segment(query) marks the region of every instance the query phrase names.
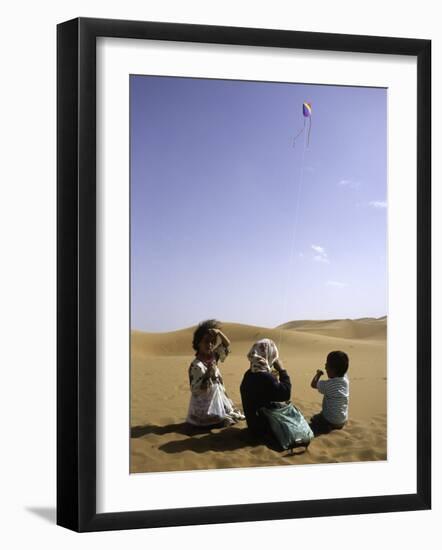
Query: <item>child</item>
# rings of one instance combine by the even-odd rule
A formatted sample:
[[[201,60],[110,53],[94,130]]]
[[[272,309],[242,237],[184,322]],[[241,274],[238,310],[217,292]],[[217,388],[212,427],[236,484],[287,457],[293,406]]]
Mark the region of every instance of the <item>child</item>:
[[[290,400],[291,388],[291,381],[279,358],[278,350],[275,343],[271,340],[266,338],[258,341],[253,345],[247,356],[251,366],[244,375],[240,388],[242,403],[249,431],[259,438],[268,439],[267,422],[259,414],[259,408],[266,406],[270,406],[271,402],[281,402]],[[278,379],[273,372],[273,368],[278,374]]]
[[[224,361],[228,354],[230,343],[228,339],[219,328],[219,322],[215,320],[208,320],[199,324],[193,335],[193,347],[196,352],[195,357],[189,368],[189,379],[191,390],[191,396],[187,418],[187,422],[196,426],[213,427],[217,425],[231,425],[244,418],[241,412],[235,409],[232,402],[228,397],[225,390],[222,377],[217,364]]]
[[[349,365],[349,359],[346,353],[342,351],[333,351],[328,354],[325,367],[329,380],[319,380],[324,373],[321,369],[317,371],[311,382],[311,387],[316,389],[324,395],[323,400],[321,413],[314,415],[311,420],[310,426],[315,435],[327,433],[335,429],[342,429],[346,423],[348,419],[349,383],[346,373]]]

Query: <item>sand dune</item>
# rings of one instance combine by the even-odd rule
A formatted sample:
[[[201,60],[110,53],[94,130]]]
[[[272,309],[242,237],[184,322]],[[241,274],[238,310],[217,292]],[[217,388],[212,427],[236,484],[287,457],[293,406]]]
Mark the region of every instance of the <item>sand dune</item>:
[[[321,396],[308,385],[316,369],[323,367],[326,355],[330,350],[341,349],[347,352],[350,358],[349,376],[351,385],[350,421],[344,430],[316,438],[306,453],[287,456],[251,442],[244,422],[230,428],[195,434],[184,424],[190,395],[187,377],[187,369],[194,355],[191,345],[194,327],[167,333],[147,333],[132,331],[131,339],[131,472],[143,472],[331,462],[381,460],[386,460],[386,331],[387,321],[385,317],[378,319],[311,321],[294,321],[273,329],[232,323],[223,323],[223,329],[232,342],[231,353],[221,367],[227,391],[237,406],[241,405],[239,387],[243,374],[248,367],[246,354],[253,342],[267,336],[277,342],[281,358],[292,379],[292,401],[309,417],[320,410]]]
[[[386,317],[380,318],[363,318],[355,320],[348,319],[342,320],[310,321],[296,321],[284,324],[277,328],[293,330],[342,338],[353,339],[364,339],[385,340],[387,327]]]

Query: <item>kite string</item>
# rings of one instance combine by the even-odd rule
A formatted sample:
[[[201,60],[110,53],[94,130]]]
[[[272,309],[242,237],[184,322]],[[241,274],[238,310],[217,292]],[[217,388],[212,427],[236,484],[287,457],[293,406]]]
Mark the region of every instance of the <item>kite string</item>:
[[[295,147],[297,138],[305,131],[306,121],[306,120],[304,117],[303,126],[299,132],[296,135],[293,139],[293,147]]]
[[[283,318],[284,320],[287,312],[287,297],[288,293],[289,279],[291,272],[291,268],[293,263],[294,251],[297,229],[300,200],[301,190],[303,183],[305,154],[306,150],[306,136],[304,132],[304,144],[302,152],[301,166],[299,183],[297,191],[297,196],[296,200],[295,213],[293,227],[291,238],[289,262],[289,267],[287,270],[286,282],[283,293],[283,304],[282,308],[283,312]],[[278,346],[280,349],[283,328],[281,327],[279,331]]]

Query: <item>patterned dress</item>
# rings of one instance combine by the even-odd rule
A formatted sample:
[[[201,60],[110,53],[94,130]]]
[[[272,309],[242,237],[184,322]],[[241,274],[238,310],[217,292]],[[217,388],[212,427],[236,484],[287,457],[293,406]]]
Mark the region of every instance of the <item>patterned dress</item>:
[[[223,422],[227,424],[233,424],[245,418],[241,412],[235,409],[233,403],[227,395],[221,378],[221,374],[217,366],[219,361],[223,362],[228,353],[228,348],[221,343],[214,351],[212,360],[207,362],[196,357],[192,362],[189,368],[189,379],[191,391],[191,396],[188,413],[186,421],[191,424],[197,426],[209,426],[218,424]],[[214,374],[211,378],[207,379],[206,374],[210,365],[214,368]]]

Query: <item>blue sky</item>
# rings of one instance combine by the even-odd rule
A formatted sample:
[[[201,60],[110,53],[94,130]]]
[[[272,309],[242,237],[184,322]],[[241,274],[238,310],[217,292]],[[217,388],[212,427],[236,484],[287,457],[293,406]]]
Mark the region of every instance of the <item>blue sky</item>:
[[[296,319],[349,318],[386,315],[387,163],[386,121],[387,89],[198,79],[133,75],[130,79],[131,197],[131,328],[150,331],[167,331],[187,327],[207,318],[272,327]],[[302,102],[312,102],[310,143],[302,133],[293,148],[293,138],[303,126]]]

